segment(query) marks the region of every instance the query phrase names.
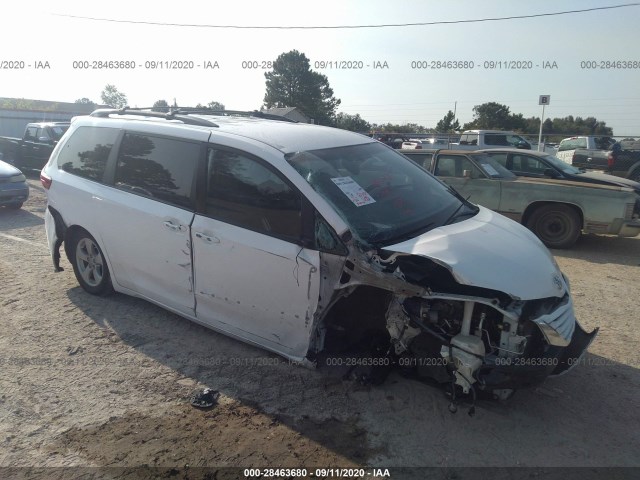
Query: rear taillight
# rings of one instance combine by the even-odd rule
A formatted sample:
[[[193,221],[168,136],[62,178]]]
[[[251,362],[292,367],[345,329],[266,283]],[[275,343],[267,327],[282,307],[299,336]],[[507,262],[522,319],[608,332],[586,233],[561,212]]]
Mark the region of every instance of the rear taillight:
[[[40,180],[44,188],[48,190],[51,187],[52,181],[51,177],[50,177],[43,172],[41,172],[40,175]]]
[[[612,152],[611,151],[608,155],[607,160],[607,164],[609,169],[612,169],[614,165],[615,160],[614,156]]]

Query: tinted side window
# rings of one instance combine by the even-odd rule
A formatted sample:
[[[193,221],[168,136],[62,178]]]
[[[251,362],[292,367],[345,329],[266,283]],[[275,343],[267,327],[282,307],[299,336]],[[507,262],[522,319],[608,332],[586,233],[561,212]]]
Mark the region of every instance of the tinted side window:
[[[68,140],[60,152],[57,160],[58,168],[81,177],[101,182],[109,155],[119,133],[117,129],[94,127],[79,127]]]
[[[28,127],[26,130],[24,137],[25,140],[32,140],[36,139],[36,137],[37,127]]]
[[[117,187],[128,191],[182,207],[193,208],[192,193],[200,150],[200,144],[175,139],[171,139],[131,133],[125,133],[118,156],[116,168],[115,183]]]
[[[546,165],[534,157],[523,155],[513,155],[513,169],[517,171],[534,174],[543,175]]]
[[[277,174],[269,168],[255,160],[238,152],[210,149],[208,153],[208,170],[206,210],[207,215],[231,224],[269,235],[297,239],[301,238],[301,200],[299,194],[294,190]]]
[[[38,140],[45,138],[48,140],[49,139],[49,135],[46,129],[47,128],[39,128],[36,135]]]
[[[490,134],[486,133],[485,136],[485,144],[495,146],[505,146],[509,145],[507,140],[507,136],[503,134]]]

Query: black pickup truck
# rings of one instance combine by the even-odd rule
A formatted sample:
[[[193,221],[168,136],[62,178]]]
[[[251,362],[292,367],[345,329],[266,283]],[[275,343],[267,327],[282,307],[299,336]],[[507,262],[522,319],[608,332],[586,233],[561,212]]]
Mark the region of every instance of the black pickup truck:
[[[609,137],[584,136],[582,137],[573,137],[562,140],[558,150],[557,157],[575,167],[593,170],[602,170],[610,174],[640,182],[640,142],[629,144],[622,144],[613,140]]]
[[[22,138],[4,137],[0,137],[0,153],[2,153],[1,159],[6,162],[14,164],[17,167],[23,169],[41,169],[47,162],[55,146],[69,127],[70,122],[43,122],[41,123],[30,123],[26,125],[24,134]]]

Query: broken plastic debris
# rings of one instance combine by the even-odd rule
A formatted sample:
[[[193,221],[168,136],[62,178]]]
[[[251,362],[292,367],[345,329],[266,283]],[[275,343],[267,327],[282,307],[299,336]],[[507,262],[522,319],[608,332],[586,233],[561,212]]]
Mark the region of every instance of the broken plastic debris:
[[[219,399],[219,392],[216,391],[209,388],[204,388],[204,389],[197,391],[191,396],[190,401],[191,405],[197,408],[205,409],[214,406],[217,402],[218,397]]]

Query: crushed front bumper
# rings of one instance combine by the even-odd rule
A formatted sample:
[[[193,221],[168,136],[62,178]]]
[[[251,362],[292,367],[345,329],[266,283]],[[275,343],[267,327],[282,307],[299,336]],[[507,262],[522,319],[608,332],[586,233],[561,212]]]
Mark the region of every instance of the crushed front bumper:
[[[576,320],[570,343],[566,347],[547,345],[543,353],[532,357],[501,358],[495,359],[495,363],[485,364],[479,369],[476,376],[480,387],[487,390],[502,389],[514,389],[532,386],[540,383],[550,376],[557,376],[565,373],[577,365],[597,334],[598,328],[588,334]]]

